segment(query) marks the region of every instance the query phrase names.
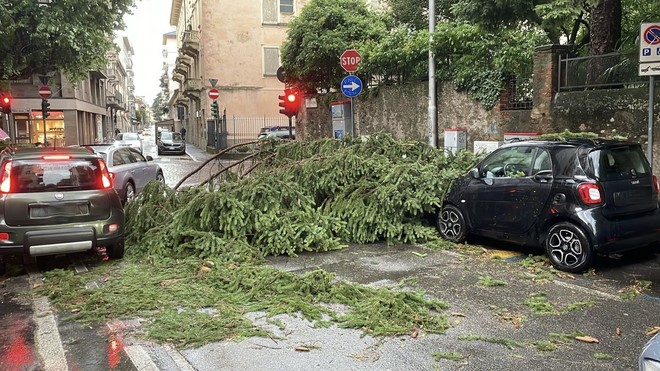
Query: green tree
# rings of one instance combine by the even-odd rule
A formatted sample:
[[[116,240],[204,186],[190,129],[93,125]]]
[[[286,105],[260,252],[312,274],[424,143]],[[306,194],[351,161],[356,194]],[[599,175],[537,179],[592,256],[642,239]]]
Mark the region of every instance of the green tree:
[[[169,111],[167,104],[168,104],[168,98],[162,93],[164,92],[159,92],[155,98],[152,104],[152,110],[155,120],[159,121],[163,121],[163,116],[168,115]]]
[[[52,71],[61,71],[74,83],[86,77],[89,71],[104,68],[106,61],[106,52],[114,46],[112,35],[115,30],[124,29],[123,16],[130,11],[134,0],[55,0],[43,5],[36,0],[0,0],[0,75],[0,79],[20,79],[28,77],[33,73],[45,74]]]
[[[340,81],[346,74],[340,66],[339,57],[344,50],[353,47],[358,49],[365,42],[379,40],[387,31],[383,18],[369,8],[363,0],[312,0],[290,24],[287,39],[282,47],[281,59],[287,81],[293,83],[301,88],[310,90],[323,89],[328,90],[339,85]]]

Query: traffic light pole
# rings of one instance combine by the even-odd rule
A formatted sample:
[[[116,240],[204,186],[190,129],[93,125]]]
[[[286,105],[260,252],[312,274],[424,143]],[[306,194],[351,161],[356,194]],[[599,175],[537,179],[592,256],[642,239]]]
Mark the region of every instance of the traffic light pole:
[[[293,139],[292,128],[292,116],[290,116],[288,117],[289,129],[289,139]]]

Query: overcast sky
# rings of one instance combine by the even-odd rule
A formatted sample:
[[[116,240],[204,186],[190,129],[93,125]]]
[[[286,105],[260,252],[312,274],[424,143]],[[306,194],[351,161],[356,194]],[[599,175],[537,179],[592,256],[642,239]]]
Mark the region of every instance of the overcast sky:
[[[123,36],[127,36],[134,50],[133,63],[135,90],[135,96],[145,97],[145,103],[150,106],[160,90],[159,81],[162,71],[162,64],[164,60],[162,53],[163,48],[162,41],[163,34],[173,31],[175,27],[169,25],[170,13],[172,0],[136,0],[137,8],[133,9],[133,14],[125,16],[126,29],[119,33]]]

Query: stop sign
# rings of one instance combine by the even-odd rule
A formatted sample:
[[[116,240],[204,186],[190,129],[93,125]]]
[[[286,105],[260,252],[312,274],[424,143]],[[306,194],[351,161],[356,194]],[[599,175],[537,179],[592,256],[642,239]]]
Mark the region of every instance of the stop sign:
[[[210,88],[208,92],[208,97],[213,100],[216,100],[219,96],[220,95],[219,90],[215,88]]]
[[[52,93],[51,89],[47,86],[43,86],[39,88],[38,93],[43,99],[47,99],[51,97]]]
[[[358,68],[361,61],[361,55],[354,49],[348,49],[343,52],[340,57],[340,63],[342,68],[348,72],[355,72]]]

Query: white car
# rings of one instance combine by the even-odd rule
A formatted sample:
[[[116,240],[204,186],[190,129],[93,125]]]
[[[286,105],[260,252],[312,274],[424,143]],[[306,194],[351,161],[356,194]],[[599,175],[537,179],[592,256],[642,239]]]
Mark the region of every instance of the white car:
[[[639,358],[639,371],[653,371],[660,370],[660,333],[658,333],[646,344]]]
[[[133,148],[137,150],[141,153],[143,152],[143,144],[142,140],[139,135],[140,134],[129,132],[124,133],[118,133],[115,138],[114,145],[118,147],[129,147]]]

